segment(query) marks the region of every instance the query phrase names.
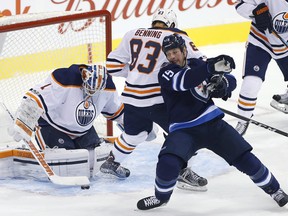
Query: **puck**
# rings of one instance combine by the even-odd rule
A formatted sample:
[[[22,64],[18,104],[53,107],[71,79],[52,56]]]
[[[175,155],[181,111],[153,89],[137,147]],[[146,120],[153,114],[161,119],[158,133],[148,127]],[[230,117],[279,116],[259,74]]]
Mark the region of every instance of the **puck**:
[[[82,185],[81,188],[82,190],[86,190],[90,189],[90,186],[88,185]]]

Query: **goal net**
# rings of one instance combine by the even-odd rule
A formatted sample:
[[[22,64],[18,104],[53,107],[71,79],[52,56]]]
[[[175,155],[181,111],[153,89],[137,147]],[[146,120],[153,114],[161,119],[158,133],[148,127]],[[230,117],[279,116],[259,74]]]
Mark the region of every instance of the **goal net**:
[[[105,65],[106,57],[111,50],[111,16],[108,11],[104,11],[68,12],[56,12],[36,14],[30,14],[4,17],[0,17],[0,101],[5,103],[8,109],[14,114],[21,101],[21,99],[25,92],[36,84],[41,82],[56,68],[68,67],[73,64],[90,64],[95,63]],[[106,120],[103,116],[98,116],[95,122],[96,129],[101,136],[112,136],[112,124]],[[0,137],[2,142],[11,137],[5,135],[9,121],[5,115],[4,111],[0,108]]]

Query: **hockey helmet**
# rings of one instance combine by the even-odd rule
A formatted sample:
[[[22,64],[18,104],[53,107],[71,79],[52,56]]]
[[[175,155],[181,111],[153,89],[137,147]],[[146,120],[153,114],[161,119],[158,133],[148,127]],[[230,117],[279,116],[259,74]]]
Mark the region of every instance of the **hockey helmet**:
[[[163,22],[169,28],[177,28],[178,26],[176,13],[171,9],[164,9],[160,8],[160,10],[159,8],[153,16],[152,23],[152,24],[157,21]]]
[[[180,48],[180,49],[182,52],[185,46],[186,48],[185,41],[179,34],[170,34],[172,35],[165,36],[162,43],[162,50],[166,56],[166,52],[172,49],[176,48]]]
[[[81,74],[83,82],[83,88],[86,94],[90,96],[92,96],[98,91],[104,90],[106,86],[107,76],[106,67],[105,67],[102,65],[86,65],[82,68],[81,73]]]

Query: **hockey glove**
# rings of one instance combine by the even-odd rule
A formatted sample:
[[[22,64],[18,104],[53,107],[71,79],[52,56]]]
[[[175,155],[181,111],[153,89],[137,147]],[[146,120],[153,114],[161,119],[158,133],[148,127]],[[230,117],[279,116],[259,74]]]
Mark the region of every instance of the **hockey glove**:
[[[9,130],[9,134],[13,137],[15,141],[19,141],[23,139],[27,141],[30,141],[32,135],[35,130],[38,120],[43,112],[43,111],[33,99],[29,98],[24,98],[26,99],[23,99],[18,109],[17,110],[13,130],[11,129]]]
[[[209,83],[207,84],[207,88],[208,94],[209,94],[211,98],[222,98],[223,100],[227,100],[230,95],[228,93],[229,82],[225,76],[221,75],[213,75],[210,79]]]
[[[256,27],[261,31],[265,31],[267,28],[271,34],[272,33],[273,27],[272,22],[272,18],[269,12],[269,8],[268,7],[265,3],[262,3],[258,5],[252,12],[254,16],[255,20]]]
[[[235,63],[233,58],[227,55],[220,55],[214,58],[211,58],[207,59],[207,61],[208,71],[212,74],[218,74],[229,73],[233,70],[231,69],[235,69]]]

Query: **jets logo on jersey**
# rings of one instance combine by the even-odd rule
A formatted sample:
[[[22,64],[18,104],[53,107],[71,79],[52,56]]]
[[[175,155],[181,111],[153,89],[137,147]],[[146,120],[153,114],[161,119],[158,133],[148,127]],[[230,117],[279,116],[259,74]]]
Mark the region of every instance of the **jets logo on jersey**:
[[[279,14],[274,17],[273,21],[273,25],[276,32],[280,34],[288,32],[288,14],[287,12],[283,12]]]
[[[204,80],[201,84],[194,88],[191,88],[190,91],[193,96],[199,100],[205,103],[210,99],[209,95],[206,89],[207,85],[207,82],[205,81]]]
[[[82,126],[84,126],[88,125],[95,119],[96,115],[96,109],[94,105],[94,104],[89,101],[83,101],[77,106],[75,116],[78,124]]]

